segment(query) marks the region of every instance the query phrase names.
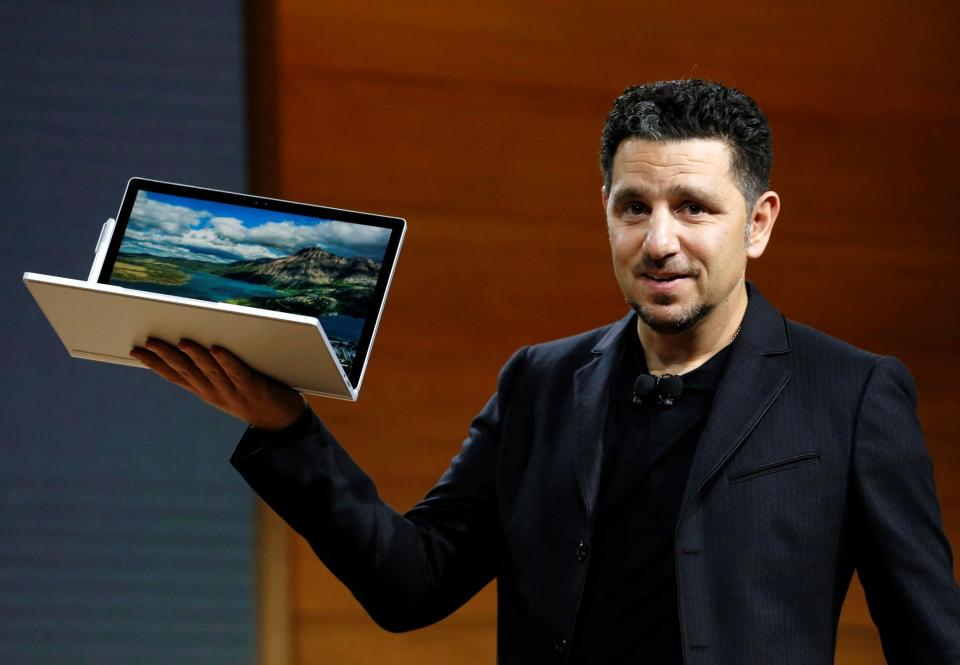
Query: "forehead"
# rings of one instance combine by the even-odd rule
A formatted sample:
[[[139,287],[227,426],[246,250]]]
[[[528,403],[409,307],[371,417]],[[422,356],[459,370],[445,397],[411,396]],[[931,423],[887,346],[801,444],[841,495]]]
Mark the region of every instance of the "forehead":
[[[655,189],[676,185],[678,181],[696,181],[705,185],[737,187],[732,172],[732,151],[725,141],[718,139],[690,139],[675,141],[655,141],[630,137],[619,145],[613,160],[611,172],[611,191],[616,190],[618,186],[641,186]]]

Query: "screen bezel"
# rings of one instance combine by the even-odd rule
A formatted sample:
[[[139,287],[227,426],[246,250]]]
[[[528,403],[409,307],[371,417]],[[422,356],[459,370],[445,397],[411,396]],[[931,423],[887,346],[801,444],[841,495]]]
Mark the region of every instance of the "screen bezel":
[[[367,316],[357,347],[357,351],[347,377],[354,389],[358,388],[363,374],[372,340],[378,324],[388,286],[392,275],[406,223],[402,218],[322,206],[304,203],[141,178],[130,178],[116,220],[116,224],[96,282],[108,285],[135,201],[140,192],[174,195],[193,199],[256,209],[274,211],[389,229],[390,235],[375,289],[372,304]],[[212,301],[197,300],[208,304]]]

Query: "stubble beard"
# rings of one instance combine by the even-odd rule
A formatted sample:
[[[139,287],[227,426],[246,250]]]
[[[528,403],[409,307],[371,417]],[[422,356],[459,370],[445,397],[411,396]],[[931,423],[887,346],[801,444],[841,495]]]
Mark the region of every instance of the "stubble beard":
[[[691,329],[708,316],[714,309],[714,304],[701,301],[682,305],[673,313],[664,314],[658,311],[676,304],[682,299],[681,295],[670,293],[651,294],[651,303],[643,304],[628,297],[626,301],[637,314],[640,320],[654,332],[671,335],[682,333]],[[635,267],[633,272],[636,279],[642,279],[646,272],[658,270],[669,270],[696,281],[700,278],[701,270],[687,262],[675,259],[658,261],[645,254],[639,265]]]
[[[628,303],[637,314],[640,320],[652,330],[662,334],[678,334],[691,329],[710,314],[714,308],[713,304],[699,302],[688,305],[675,314],[668,316],[659,315],[654,313],[653,308],[628,299]],[[663,295],[655,299],[654,305],[671,305],[675,297],[669,295]]]

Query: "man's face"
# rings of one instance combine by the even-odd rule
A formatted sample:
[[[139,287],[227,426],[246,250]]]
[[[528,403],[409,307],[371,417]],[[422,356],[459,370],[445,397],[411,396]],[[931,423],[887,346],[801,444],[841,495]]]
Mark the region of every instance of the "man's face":
[[[721,140],[696,139],[668,142],[628,139],[619,146],[612,163],[610,187],[603,194],[615,273],[626,300],[652,330],[665,333],[683,332],[712,315],[718,320],[735,314],[745,302],[744,277],[747,258],[762,255],[773,223],[757,217],[762,228],[747,230],[748,221],[756,216],[757,208],[748,209],[731,171],[731,149]]]

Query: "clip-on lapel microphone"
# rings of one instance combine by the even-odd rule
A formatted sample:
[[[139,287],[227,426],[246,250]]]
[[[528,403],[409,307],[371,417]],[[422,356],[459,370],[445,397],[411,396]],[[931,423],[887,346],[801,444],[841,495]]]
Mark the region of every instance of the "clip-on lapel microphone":
[[[674,405],[681,394],[683,389],[683,381],[681,376],[668,374],[657,376],[645,373],[639,375],[634,384],[632,401],[636,404],[641,404],[655,393],[656,397],[656,405],[660,408],[666,409]]]

